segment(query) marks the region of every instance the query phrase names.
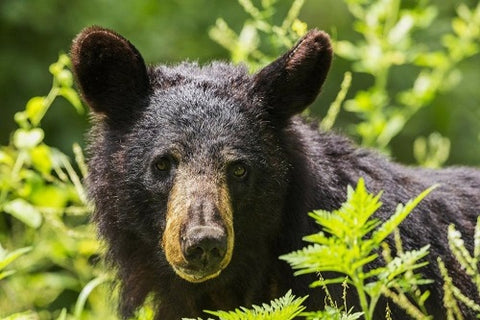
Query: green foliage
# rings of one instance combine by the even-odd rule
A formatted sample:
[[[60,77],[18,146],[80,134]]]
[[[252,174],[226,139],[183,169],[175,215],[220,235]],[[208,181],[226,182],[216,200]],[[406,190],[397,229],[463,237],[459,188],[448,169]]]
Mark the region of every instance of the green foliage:
[[[18,258],[31,250],[31,248],[26,248],[18,249],[14,251],[9,253],[0,245],[0,280],[1,280],[13,274],[15,272],[12,270],[4,271],[6,267]]]
[[[265,0],[261,1],[261,8],[256,7],[251,0],[238,0],[239,3],[250,17],[244,24],[239,34],[232,30],[222,18],[217,19],[215,26],[211,28],[209,34],[212,39],[229,51],[230,59],[235,63],[243,63],[247,65],[252,73],[253,72],[269,63],[277,58],[279,54],[291,48],[308,30],[307,24],[299,19],[298,16],[305,0],[294,0],[286,16],[281,24],[277,25],[273,22],[276,11],[275,6],[277,0]],[[320,124],[322,130],[328,130],[332,128],[337,117],[352,81],[352,76],[350,72],[346,72],[341,87],[336,99],[331,104],[327,114]]]
[[[154,318],[154,311],[153,307],[149,304],[149,301],[148,301],[136,312],[135,316],[130,319],[131,320],[153,320]]]
[[[57,97],[63,97],[80,112],[84,110],[76,91],[72,88],[73,78],[69,69],[70,61],[66,55],[61,55],[58,61],[50,66],[50,72],[53,76],[52,88],[47,96],[35,97],[29,100],[24,110],[15,114],[15,120],[19,127],[12,133],[9,145],[0,146],[0,242],[8,248],[28,247],[6,254],[4,250],[0,249],[0,279],[12,274],[13,270],[2,270],[15,259],[16,275],[0,281],[0,317],[19,310],[33,310],[25,314],[13,315],[6,319],[38,318],[43,319],[55,317],[69,312],[58,309],[53,305],[69,306],[77,319],[95,318],[111,313],[104,308],[103,303],[89,301],[89,312],[84,312],[84,308],[89,296],[97,293],[92,290],[109,279],[99,265],[92,265],[89,260],[100,253],[100,247],[92,227],[88,222],[91,210],[86,201],[85,191],[80,178],[87,173],[79,145],[73,145],[77,164],[76,168],[64,153],[46,144],[41,122]],[[69,298],[71,291],[75,293],[74,298]]]
[[[331,212],[320,210],[310,214],[323,230],[316,234],[307,236],[303,239],[312,244],[299,251],[282,256],[281,259],[285,260],[291,264],[293,268],[298,270],[295,274],[317,273],[331,271],[342,275],[332,279],[321,279],[313,283],[313,287],[324,286],[330,284],[340,284],[345,281],[356,289],[365,319],[372,319],[376,304],[380,296],[397,291],[408,294],[413,294],[417,287],[428,282],[418,274],[412,272],[422,267],[427,263],[421,261],[428,253],[428,246],[408,252],[399,251],[395,258],[387,257],[387,265],[367,271],[366,265],[378,258],[378,250],[386,239],[410,213],[415,207],[433,188],[428,189],[405,205],[398,205],[394,214],[386,221],[382,223],[372,215],[382,206],[379,199],[382,194],[372,195],[367,192],[363,179],[360,179],[355,190],[349,186],[347,200],[340,209]],[[410,304],[399,303],[408,311],[413,307],[418,314],[424,314],[419,310]]]
[[[438,95],[453,87],[460,79],[461,75],[457,67],[460,62],[478,53],[480,49],[480,5],[471,10],[463,3],[458,8],[458,16],[452,20],[452,32],[444,35],[441,40],[442,48],[431,48],[426,45],[419,45],[415,38],[417,31],[431,27],[438,9],[427,1],[415,2],[413,6],[404,9],[400,0],[386,0],[370,1],[346,0],[347,6],[354,19],[354,29],[362,37],[356,42],[346,40],[334,41],[335,54],[352,62],[353,71],[370,75],[373,84],[369,87],[353,93],[354,97],[345,102],[345,109],[357,115],[360,120],[354,127],[354,133],[360,137],[362,145],[376,148],[389,153],[389,142],[402,131],[408,121],[421,109],[431,104]],[[261,1],[261,6],[255,6],[251,0],[238,0],[250,17],[244,24],[239,34],[232,30],[222,18],[218,19],[215,26],[210,31],[210,37],[228,50],[232,61],[246,63],[252,72],[273,60],[282,52],[289,48],[308,29],[306,23],[297,18],[304,0],[294,1],[286,17],[279,26],[273,23],[276,0]],[[439,167],[448,159],[450,148],[450,141],[434,132],[428,139],[418,138],[415,142],[414,151],[416,162],[428,167]],[[333,127],[352,81],[352,75],[348,71],[345,75],[340,91],[321,123],[321,128],[327,130]],[[401,90],[393,91],[395,77],[405,77],[398,72],[411,67],[417,75],[412,79],[407,78],[401,85]]]
[[[354,28],[361,35],[361,39],[355,42],[343,40],[335,43],[336,54],[353,62],[354,71],[370,75],[373,79],[373,85],[367,89],[356,92],[354,98],[346,102],[345,109],[356,114],[361,120],[355,127],[355,132],[360,136],[362,144],[387,151],[389,142],[403,129],[408,120],[422,108],[428,106],[439,93],[451,88],[459,81],[460,73],[456,67],[463,60],[480,52],[480,3],[473,10],[462,4],[457,8],[458,16],[452,20],[453,32],[445,34],[441,40],[443,47],[438,50],[419,45],[414,36],[417,30],[430,27],[437,14],[436,7],[425,1],[418,1],[408,8],[403,8],[400,0],[384,0],[374,1],[346,0],[347,6],[355,19]],[[403,89],[398,92],[392,92],[391,83],[400,67],[416,67],[417,75],[408,88]],[[425,165],[437,165],[444,162],[448,142],[439,141],[444,145],[437,161],[427,157],[417,157]]]
[[[429,138],[422,137],[418,137],[414,142],[414,156],[418,163],[419,163],[426,167],[433,168],[439,168],[447,161],[450,151],[450,140],[444,137],[440,134],[438,132],[434,132],[427,137]]]
[[[480,273],[478,267],[480,259],[480,217],[479,217],[476,224],[474,236],[474,248],[473,257],[466,248],[460,232],[455,229],[454,225],[450,225],[448,231],[448,238],[450,250],[453,253],[461,267],[470,277],[472,282],[476,285],[477,292],[480,292]],[[480,305],[471,299],[466,295],[467,293],[462,292],[453,284],[453,280],[450,276],[446,268],[442,259],[439,256],[437,260],[444,282],[444,304],[447,309],[447,319],[452,320],[457,320],[464,319],[459,309],[457,301],[461,302],[466,306],[473,310],[477,313],[477,318],[480,318]]]
[[[283,297],[271,301],[270,304],[264,304],[261,306],[253,306],[250,308],[241,307],[233,311],[228,312],[224,311],[205,311],[208,313],[217,317],[222,320],[256,320],[254,319],[263,320],[288,320],[293,319],[301,313],[306,308],[302,306],[303,301],[308,297],[299,298],[295,298],[289,290]]]
[[[71,212],[79,213],[88,212],[85,203],[85,193],[79,177],[64,154],[44,143],[44,133],[39,124],[55,99],[59,96],[65,97],[80,112],[84,111],[79,98],[75,90],[71,87],[73,83],[72,74],[65,68],[69,61],[67,55],[62,55],[57,63],[51,65],[50,70],[54,77],[52,88],[46,97],[35,97],[29,100],[24,111],[15,114],[15,120],[20,127],[13,133],[10,145],[0,147],[0,210],[10,214],[32,228],[39,228],[44,218],[55,218],[53,214],[47,213],[61,211],[67,206]]]
[[[323,310],[316,311],[310,312],[305,312],[301,314],[310,320],[352,320],[359,319],[363,316],[364,312],[353,312],[353,308],[348,309],[347,304],[347,290],[348,288],[347,279],[346,277],[342,284],[343,288],[343,297],[342,295],[343,304],[340,308],[337,303],[333,298],[330,293],[326,284],[321,285],[323,290],[324,290],[326,298],[325,301],[325,306]],[[318,275],[321,280],[324,280],[320,272]]]
[[[361,319],[364,313],[360,312],[352,313],[353,314],[346,313],[342,310],[336,307],[326,306],[324,310],[315,312],[310,312],[302,314],[308,319],[311,320],[352,320]]]
[[[304,3],[304,0],[294,0],[286,16],[281,25],[277,25],[273,22],[276,0],[261,0],[261,8],[256,7],[251,0],[238,0],[239,3],[250,17],[250,19],[246,20],[239,34],[232,30],[222,18],[217,19],[216,24],[209,32],[210,37],[229,51],[230,55],[231,61],[235,63],[246,63],[252,72],[277,58],[278,54],[283,51],[290,48],[299,38],[307,32],[307,25],[298,19],[299,12]]]

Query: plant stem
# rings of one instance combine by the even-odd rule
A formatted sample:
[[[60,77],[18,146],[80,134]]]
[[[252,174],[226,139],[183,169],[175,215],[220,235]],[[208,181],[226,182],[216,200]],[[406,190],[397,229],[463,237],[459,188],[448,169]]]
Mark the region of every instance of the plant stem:
[[[364,284],[362,280],[360,280],[359,274],[355,274],[352,278],[353,283],[357,291],[361,308],[364,313],[364,316],[365,320],[371,320],[373,315],[373,311],[369,310],[368,302],[366,294],[364,290]]]

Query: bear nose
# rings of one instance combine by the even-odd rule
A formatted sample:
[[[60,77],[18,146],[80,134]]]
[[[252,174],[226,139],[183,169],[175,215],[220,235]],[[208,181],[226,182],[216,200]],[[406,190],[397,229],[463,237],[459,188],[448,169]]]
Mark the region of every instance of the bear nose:
[[[196,226],[198,227],[193,227],[187,231],[182,239],[182,250],[185,258],[192,268],[205,270],[212,269],[218,266],[223,259],[225,255],[227,247],[227,236],[225,230],[219,227],[205,226]]]

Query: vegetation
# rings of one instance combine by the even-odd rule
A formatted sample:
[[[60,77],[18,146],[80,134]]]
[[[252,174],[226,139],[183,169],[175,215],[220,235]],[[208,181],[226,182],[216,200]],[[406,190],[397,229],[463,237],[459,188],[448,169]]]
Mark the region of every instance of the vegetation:
[[[50,66],[50,71],[53,76],[52,88],[47,96],[34,97],[27,102],[25,110],[15,114],[15,120],[19,127],[12,133],[9,145],[0,147],[0,243],[8,248],[18,248],[9,253],[0,246],[0,279],[11,276],[0,283],[0,317],[8,315],[2,310],[31,310],[31,312],[11,315],[6,319],[47,319],[52,318],[66,319],[68,307],[77,319],[110,317],[111,310],[105,308],[108,287],[94,291],[95,287],[106,281],[109,277],[97,261],[101,251],[93,227],[89,222],[90,209],[87,203],[85,191],[81,181],[86,172],[82,151],[78,145],[73,146],[76,157],[75,166],[64,153],[46,144],[44,140],[44,132],[41,127],[41,121],[57,97],[65,97],[80,113],[84,110],[76,91],[72,88],[73,80],[72,75],[68,68],[70,62],[66,55],[61,55],[58,61]],[[66,300],[72,301],[72,296],[76,306],[58,305]],[[5,270],[15,260],[15,269]],[[84,310],[86,299],[90,296],[88,309]]]
[[[207,311],[205,312],[224,320],[253,320],[257,319],[270,320],[288,320],[293,319],[297,316],[300,315],[305,308],[302,305],[303,301],[308,297],[299,298],[295,298],[289,290],[283,297],[271,301],[270,304],[264,304],[261,306],[253,306],[250,308],[241,307],[233,311],[228,312],[224,311]]]
[[[400,296],[409,295],[421,308],[429,293],[421,293],[418,287],[429,282],[413,272],[426,264],[420,260],[428,254],[428,246],[423,247],[418,250],[403,252],[400,242],[397,246],[397,256],[392,258],[390,248],[386,247],[385,240],[409,214],[412,210],[432,189],[426,190],[415,199],[404,205],[399,204],[395,212],[388,220],[381,224],[373,215],[381,205],[380,199],[381,193],[375,196],[369,195],[361,178],[355,190],[349,187],[346,201],[341,208],[332,212],[322,211],[315,211],[310,214],[321,227],[322,231],[316,234],[306,236],[304,240],[313,244],[299,251],[280,257],[292,265],[293,269],[298,269],[297,275],[308,273],[320,273],[329,271],[338,272],[342,276],[332,279],[321,279],[311,284],[312,287],[325,286],[332,284],[345,284],[354,288],[358,295],[363,316],[367,320],[372,319],[377,303],[381,296],[396,296],[406,310],[415,318],[423,318],[423,311],[417,308],[405,298],[401,299]],[[367,271],[366,265],[378,259],[378,250],[384,244],[384,252],[383,257],[387,264]]]
[[[449,160],[449,149],[458,150],[451,155],[467,163],[479,163],[480,120],[479,93],[473,81],[462,88],[457,87],[463,71],[473,70],[478,82],[478,67],[470,59],[478,59],[480,48],[480,2],[460,4],[454,17],[441,17],[441,4],[419,1],[405,3],[398,0],[344,0],[345,7],[356,33],[340,40],[341,30],[332,30],[339,69],[346,69],[342,75],[332,75],[337,81],[325,88],[325,97],[333,100],[328,110],[311,109],[312,114],[324,114],[321,127],[347,130],[363,145],[376,148],[398,157],[411,151],[418,164],[437,168]],[[86,172],[81,146],[74,144],[72,150],[59,150],[47,142],[50,137],[57,142],[45,116],[67,111],[50,107],[62,96],[80,115],[84,109],[74,88],[67,55],[60,55],[58,61],[49,67],[54,81],[47,96],[30,98],[24,109],[14,115],[16,126],[6,124],[11,132],[0,147],[0,319],[114,319],[115,294],[112,295],[112,273],[101,264],[102,249],[89,220],[90,210],[81,181]],[[379,195],[369,195],[360,180],[356,189],[349,188],[347,202],[335,212],[316,211],[310,215],[323,227],[325,232],[305,237],[311,244],[301,251],[284,256],[300,273],[332,271],[331,261],[342,258],[335,265],[344,276],[333,279],[320,279],[313,285],[324,287],[328,295],[327,284],[343,283],[345,290],[355,290],[360,296],[362,310],[353,310],[345,298],[341,301],[328,300],[325,310],[306,315],[311,319],[369,319],[381,294],[390,297],[416,318],[427,317],[422,306],[428,294],[418,290],[426,281],[418,272],[428,247],[409,252],[401,251],[401,239],[397,236],[397,257],[393,257],[383,241],[407,215],[428,191],[398,209],[390,221],[382,225],[371,216],[379,206]],[[238,0],[248,16],[238,33],[238,20],[231,25],[219,18],[208,34],[229,52],[232,61],[246,63],[253,72],[293,44],[309,27],[299,18],[303,5],[318,8],[308,1],[298,0],[292,2]],[[302,303],[308,297],[296,298],[288,292],[284,297],[265,305],[228,312],[209,312],[223,319],[290,319],[303,310]],[[466,251],[460,234],[452,225],[448,231],[451,250],[479,288],[478,261],[480,257],[480,221],[474,235],[475,250],[473,254]],[[417,137],[428,117],[448,127],[452,113],[438,98],[447,103],[464,103],[470,107],[456,106],[470,118],[459,128],[467,135],[451,141],[442,133],[423,131],[428,137]],[[480,313],[480,307],[454,286],[443,262],[438,260],[444,278],[445,304],[449,310],[449,319],[459,319],[458,300]],[[24,4],[8,0],[0,5],[0,25],[10,27]],[[375,251],[381,247],[387,265],[366,272],[363,265],[378,258]],[[198,56],[198,48],[190,48],[193,52],[180,54],[161,41],[157,44],[177,58]],[[34,14],[46,14],[41,10],[31,10],[29,23],[38,31],[42,25]],[[147,320],[154,317],[148,304],[137,313],[137,319]],[[173,15],[180,7],[166,0],[164,16]],[[139,7],[157,9],[147,0],[135,2]],[[460,98],[448,98],[448,89],[464,93]],[[124,12],[137,12],[126,5],[115,3]],[[446,32],[441,36],[430,30],[440,26]],[[346,254],[341,257],[331,256],[332,248]],[[351,244],[364,245],[355,253],[349,249]],[[151,28],[147,20],[136,19],[143,22],[138,28]],[[9,61],[18,56],[2,49],[2,55],[11,54]],[[353,216],[362,220],[360,224],[350,224]],[[57,114],[55,121],[66,127],[65,122]],[[85,4],[72,4],[79,13]],[[125,26],[137,26],[134,20],[127,20]],[[317,10],[318,14],[328,21],[328,14]],[[194,3],[188,12],[198,14]],[[407,145],[409,149],[398,149],[398,144]],[[281,10],[285,11],[284,20],[278,17]],[[10,118],[2,115],[2,126]],[[20,56],[28,65],[24,50]],[[449,20],[450,27],[438,22]],[[195,35],[183,42],[194,42]],[[346,237],[345,228],[354,232]],[[41,8],[57,8],[43,4]],[[428,124],[426,131],[436,126]]]

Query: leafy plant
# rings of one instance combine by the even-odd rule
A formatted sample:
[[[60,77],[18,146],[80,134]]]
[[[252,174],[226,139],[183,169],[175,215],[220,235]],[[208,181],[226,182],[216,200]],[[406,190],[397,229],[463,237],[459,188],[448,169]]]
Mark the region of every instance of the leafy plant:
[[[239,4],[243,7],[244,11],[249,14],[250,19],[246,20],[240,33],[238,34],[228,26],[227,22],[221,18],[217,19],[215,26],[211,28],[209,34],[211,38],[229,51],[230,55],[231,61],[235,63],[245,63],[253,71],[265,65],[275,59],[279,53],[289,48],[302,36],[307,32],[307,25],[298,19],[299,12],[304,3],[304,0],[294,0],[288,12],[281,25],[275,25],[273,21],[275,10],[275,5],[278,0],[262,0],[260,8],[254,5],[251,0],[238,0]]]
[[[346,101],[345,109],[358,115],[361,120],[355,127],[355,132],[360,136],[362,144],[387,151],[389,142],[401,131],[409,119],[422,108],[430,105],[438,94],[453,87],[458,82],[460,74],[456,67],[461,61],[480,52],[480,3],[473,10],[462,4],[457,8],[458,16],[452,20],[453,32],[442,36],[443,48],[437,50],[418,45],[414,38],[414,31],[429,27],[437,14],[436,8],[427,1],[418,1],[408,8],[403,8],[401,0],[384,0],[374,1],[346,0],[347,6],[355,19],[354,28],[363,38],[355,42],[343,40],[335,43],[336,54],[353,62],[353,71],[369,74],[373,79],[373,85],[367,89],[357,92],[353,99]],[[391,74],[400,67],[411,66],[417,67],[418,73],[410,88],[394,93],[390,91]],[[440,156],[443,163],[445,155],[444,151]],[[416,160],[425,160],[421,157]]]
[[[444,137],[437,132],[434,132],[427,137],[429,138],[422,137],[418,137],[414,142],[414,156],[418,163],[419,163],[426,167],[433,168],[439,168],[447,161],[450,151],[450,140]]]
[[[478,294],[480,291],[480,273],[478,267],[480,259],[480,218],[477,219],[474,236],[474,248],[473,257],[466,248],[460,232],[455,229],[454,225],[450,225],[448,231],[448,240],[450,249],[463,270],[470,276],[472,282],[476,285]],[[447,309],[447,319],[452,320],[464,319],[458,307],[458,301],[462,303],[477,313],[477,318],[480,318],[480,305],[471,299],[465,294],[472,294],[470,293],[464,293],[453,284],[453,281],[448,272],[440,256],[437,260],[444,282],[444,304]]]
[[[324,290],[325,294],[325,305],[323,310],[305,312],[301,314],[310,320],[354,320],[359,319],[363,316],[364,312],[353,312],[353,308],[348,309],[347,302],[347,291],[348,287],[347,281],[346,277],[342,284],[343,288],[343,292],[342,299],[343,305],[338,307],[338,303],[333,298],[330,293],[326,284],[322,285],[322,289]],[[320,272],[318,275],[321,280],[324,280]]]
[[[304,240],[313,244],[299,251],[288,254],[280,257],[291,264],[293,268],[298,270],[295,275],[332,271],[343,275],[333,279],[320,279],[312,284],[312,287],[324,286],[330,284],[340,284],[345,281],[356,290],[365,319],[372,319],[377,302],[382,295],[392,295],[397,289],[400,294],[414,294],[414,288],[429,282],[413,272],[427,264],[421,261],[428,253],[428,245],[420,249],[406,252],[400,251],[396,257],[392,258],[386,255],[387,265],[366,270],[366,265],[378,258],[378,250],[382,245],[384,241],[409,214],[415,207],[433,188],[428,189],[413,200],[404,205],[399,204],[394,214],[386,221],[382,223],[372,215],[381,207],[380,197],[381,193],[374,196],[368,193],[365,187],[363,179],[360,179],[355,190],[349,186],[347,200],[340,209],[330,212],[321,210],[312,212],[310,216],[321,226],[322,231],[305,237]],[[423,312],[412,305],[406,298],[398,304],[416,318],[424,316]],[[417,300],[421,307],[428,294],[423,294],[421,298]]]
[[[66,156],[55,148],[50,147],[44,143],[44,131],[39,127],[42,119],[54,101],[59,96],[63,96],[75,106],[78,111],[82,112],[83,108],[76,92],[72,87],[73,81],[71,73],[65,68],[69,61],[67,55],[62,55],[57,63],[50,65],[50,71],[54,76],[52,88],[47,96],[41,97],[35,97],[29,100],[24,111],[15,114],[15,120],[19,126],[12,136],[10,145],[0,147],[0,211],[8,213],[32,228],[39,228],[45,218],[54,218],[52,214],[47,216],[47,212],[54,212],[69,206],[69,210],[80,214],[89,211],[86,206],[85,193],[79,177]],[[74,150],[81,160],[80,148],[76,145]],[[85,172],[84,166],[79,167]]]
[[[217,317],[222,320],[253,320],[257,319],[268,320],[289,320],[294,318],[299,315],[306,308],[301,305],[307,297],[299,298],[294,297],[290,290],[282,297],[271,301],[270,304],[264,304],[260,306],[255,305],[250,308],[241,307],[233,311],[207,311],[205,312]]]
[[[29,249],[19,249],[4,257],[2,265],[25,253],[29,259],[17,259],[16,264],[17,274],[0,282],[0,317],[9,312],[20,310],[32,310],[32,312],[22,313],[17,317],[50,318],[64,312],[50,306],[59,304],[63,306],[76,303],[75,315],[78,319],[86,314],[102,314],[106,308],[93,300],[89,301],[89,311],[85,312],[84,307],[88,296],[97,294],[92,290],[109,279],[99,265],[90,263],[90,259],[100,253],[100,246],[88,221],[91,210],[87,202],[84,188],[81,181],[86,171],[80,146],[74,145],[77,166],[62,152],[46,144],[44,140],[45,135],[41,125],[42,119],[58,97],[65,97],[79,112],[83,112],[83,107],[76,92],[72,87],[74,80],[69,69],[70,61],[66,55],[61,55],[56,63],[52,64],[49,69],[53,77],[52,87],[47,96],[34,97],[27,102],[25,110],[15,114],[15,120],[20,127],[12,133],[9,145],[0,146],[0,241],[7,247],[28,247]],[[69,297],[72,291],[78,293],[79,299]],[[9,275],[12,271],[5,271],[2,275]],[[14,319],[17,315],[8,317]]]
[[[8,253],[0,244],[0,280],[1,280],[11,275],[16,272],[13,270],[5,270],[7,266],[17,259],[18,258],[31,250],[29,247],[15,250],[15,251]]]

